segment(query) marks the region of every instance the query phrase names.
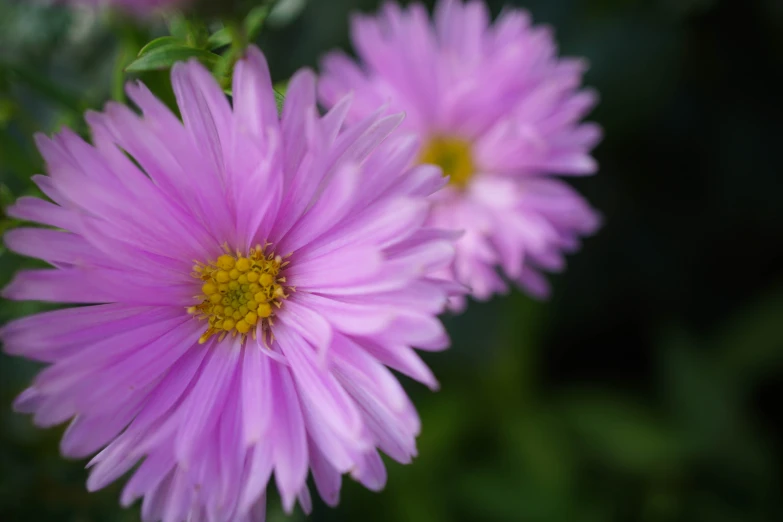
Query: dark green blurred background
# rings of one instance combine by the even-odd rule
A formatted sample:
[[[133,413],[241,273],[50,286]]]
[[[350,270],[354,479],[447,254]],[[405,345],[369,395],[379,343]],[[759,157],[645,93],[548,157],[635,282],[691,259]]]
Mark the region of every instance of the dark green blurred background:
[[[556,292],[550,303],[536,303],[517,292],[484,304],[472,303],[466,315],[446,319],[454,340],[453,350],[427,356],[443,388],[435,394],[406,381],[424,421],[419,457],[410,467],[389,463],[389,485],[381,494],[370,493],[347,478],[338,510],[316,503],[313,521],[543,521],[592,522],[615,521],[767,522],[783,520],[780,407],[783,396],[783,217],[780,148],[783,131],[780,72],[783,67],[783,5],[782,1],[652,0],[532,0],[524,3],[538,22],[555,25],[563,53],[588,57],[593,66],[586,79],[603,97],[592,118],[604,126],[606,138],[596,151],[601,173],[574,183],[605,216],[606,227],[571,259],[566,273],[553,277]],[[51,132],[65,124],[84,130],[79,116],[86,107],[99,107],[118,87],[123,76],[114,64],[141,35],[83,11],[73,15],[25,1],[0,0],[0,206],[33,189],[28,177],[42,169],[30,136],[37,130]],[[0,522],[117,522],[138,520],[137,508],[122,511],[117,505],[119,484],[95,494],[86,494],[84,462],[67,462],[57,455],[61,429],[36,430],[27,418],[11,412],[10,403],[37,369],[30,362],[0,356]],[[353,9],[373,10],[377,1],[311,0],[301,13],[269,23],[260,39],[276,80],[284,80],[300,65],[314,66],[320,53],[337,46],[347,47],[347,13]],[[0,284],[5,284],[15,269],[33,264],[0,248]],[[0,302],[0,322],[41,309],[40,305]],[[270,519],[284,521],[277,500],[271,500]],[[0,215],[0,228],[14,225]],[[492,1],[495,14],[504,2]],[[290,520],[304,519],[298,510]]]

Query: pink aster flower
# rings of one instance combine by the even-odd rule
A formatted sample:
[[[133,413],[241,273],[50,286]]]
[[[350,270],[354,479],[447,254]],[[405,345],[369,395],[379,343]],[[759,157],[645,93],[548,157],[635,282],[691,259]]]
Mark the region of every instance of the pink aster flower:
[[[323,61],[320,99],[330,107],[350,91],[355,96],[348,120],[360,120],[385,102],[391,111],[407,113],[402,128],[420,137],[419,162],[439,164],[450,177],[450,185],[434,196],[435,206],[430,223],[442,227],[464,230],[450,275],[470,288],[474,297],[484,299],[507,288],[497,269],[537,297],[545,297],[550,289],[541,272],[563,270],[565,253],[578,249],[581,237],[595,232],[600,223],[597,215],[577,192],[552,175],[582,175],[594,173],[597,167],[589,152],[600,139],[600,130],[595,124],[579,122],[596,102],[596,93],[579,89],[585,65],[581,60],[559,58],[550,28],[532,26],[527,12],[508,8],[493,25],[483,2],[439,1],[432,22],[423,6],[416,3],[405,9],[388,2],[377,17],[357,16],[352,20],[352,36],[359,59],[358,64],[340,52],[328,55]]]
[[[143,496],[143,520],[248,522],[264,519],[265,490],[272,474],[287,511],[298,501],[307,512],[312,504],[305,482],[309,471],[324,502],[336,505],[344,472],[374,491],[382,487],[386,477],[378,449],[403,464],[412,460],[420,424],[414,408],[389,367],[435,388],[436,380],[411,347],[440,351],[449,341],[437,317],[455,284],[431,276],[452,261],[452,234],[425,227],[430,194],[446,182],[436,167],[407,168],[416,152],[411,138],[386,138],[399,123],[402,115],[383,116],[380,111],[353,125],[343,125],[351,102],[347,97],[322,117],[317,110],[315,77],[310,70],[296,73],[279,119],[264,55],[252,48],[235,68],[232,107],[208,71],[197,63],[177,64],[171,77],[184,124],[141,84],[129,85],[128,93],[143,115],[111,102],[102,113],[87,114],[93,146],[67,130],[51,139],[37,137],[50,174],[34,180],[51,201],[25,196],[7,210],[10,215],[54,228],[19,228],[6,233],[5,242],[13,251],[48,262],[55,268],[21,271],[3,292],[4,298],[90,305],[46,312],[9,323],[0,332],[6,351],[48,364],[14,405],[44,427],[71,420],[60,447],[65,456],[79,458],[94,454],[87,488],[99,489],[134,469],[121,497],[124,506]]]

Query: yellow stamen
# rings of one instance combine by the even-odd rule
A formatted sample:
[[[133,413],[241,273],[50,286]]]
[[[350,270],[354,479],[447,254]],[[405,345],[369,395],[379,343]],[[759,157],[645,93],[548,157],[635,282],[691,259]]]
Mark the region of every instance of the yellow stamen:
[[[270,244],[256,246],[244,257],[240,251],[233,255],[227,245],[223,245],[226,253],[218,257],[216,261],[207,263],[196,261],[191,275],[201,282],[201,295],[196,298],[200,304],[187,308],[188,313],[199,319],[208,321],[207,329],[199,339],[199,343],[205,343],[216,334],[221,341],[226,335],[245,337],[250,334],[256,340],[256,325],[262,329],[262,340],[265,344],[272,341],[273,337],[270,329],[274,315],[287,297],[285,284],[286,280],[281,271],[289,262],[271,252],[264,252]]]
[[[236,265],[236,269],[237,269],[241,272],[247,272],[249,271],[251,267],[251,262],[246,258],[242,257],[237,260]]]
[[[475,172],[475,167],[470,143],[463,139],[450,136],[435,136],[430,139],[419,155],[419,162],[437,165],[443,170],[443,174],[450,177],[449,184],[461,189],[465,188]]]
[[[219,257],[216,264],[220,268],[225,271],[229,271],[234,267],[236,260],[234,257],[228,254],[224,254]]]
[[[272,308],[270,304],[268,303],[260,303],[257,308],[257,315],[262,318],[266,318],[270,316],[272,313]]]

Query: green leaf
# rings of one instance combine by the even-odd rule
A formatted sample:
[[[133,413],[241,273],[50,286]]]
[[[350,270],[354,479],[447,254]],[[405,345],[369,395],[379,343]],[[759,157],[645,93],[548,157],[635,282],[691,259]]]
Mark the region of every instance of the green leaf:
[[[284,97],[287,93],[289,82],[289,80],[283,80],[285,81],[280,81],[276,83],[274,83],[273,87],[276,92]]]
[[[29,183],[29,177],[39,171],[43,165],[33,159],[35,157],[12,135],[10,131],[0,127],[0,151],[2,151],[2,166],[9,169],[22,183]]]
[[[207,49],[212,50],[230,45],[232,42],[232,37],[231,33],[228,29],[224,27],[216,32],[209,36],[207,44]]]
[[[0,210],[4,213],[6,207],[14,203],[15,199],[16,199],[14,195],[7,185],[3,184],[0,184]]]
[[[249,12],[245,19],[243,24],[246,37],[248,41],[252,41],[260,32],[264,22],[267,18],[270,12],[271,8],[269,5],[262,5],[254,8]]]
[[[269,23],[279,27],[279,26],[283,26],[291,22],[301,14],[306,4],[306,0],[284,0],[273,3],[274,5],[269,16]]]
[[[698,343],[686,333],[677,329],[671,329],[665,336],[658,350],[660,357],[659,374],[662,380],[660,384],[674,421],[682,432],[683,443],[688,445],[694,452],[708,454],[725,445],[726,439],[731,437],[733,429],[737,424],[741,401],[741,388],[737,386],[717,367],[714,355],[706,355],[700,351]]]
[[[184,42],[187,38],[189,29],[187,19],[181,14],[177,13],[168,18],[167,23],[170,34]]]
[[[731,375],[744,383],[752,382],[778,370],[783,362],[783,328],[780,321],[783,316],[783,287],[778,285],[756,299],[730,320],[717,332],[714,338],[718,355],[717,359],[726,373]]]
[[[4,128],[12,119],[16,110],[14,103],[9,99],[0,96],[0,128]]]
[[[568,423],[580,442],[596,457],[602,462],[621,470],[643,473],[658,472],[671,472],[678,464],[682,452],[676,431],[666,422],[654,415],[643,407],[626,398],[610,395],[604,392],[584,390],[567,395],[561,406],[563,418]]]
[[[171,44],[154,48],[149,52],[141,56],[126,67],[126,72],[141,72],[153,70],[162,70],[170,68],[174,63],[192,58],[196,58],[202,63],[210,67],[214,65],[218,60],[219,56],[211,52],[201,49],[197,49],[180,44]]]
[[[0,63],[0,76],[6,77],[16,80],[42,95],[68,109],[80,114],[85,110],[86,105],[81,96],[67,90],[60,84],[44,75],[35,67],[28,67],[20,64]]]
[[[277,108],[278,114],[282,114],[285,99],[284,95],[280,94],[276,89],[274,92]]]
[[[148,52],[153,48],[164,44],[166,40],[160,39],[154,40],[145,46],[140,45],[144,40],[140,41],[133,31],[121,26],[118,32],[119,38],[117,54],[112,70],[111,97],[116,101],[123,103],[125,102],[125,68],[141,54]]]
[[[197,18],[192,18],[188,20],[186,43],[195,48],[203,49],[207,47],[209,32],[204,22]]]
[[[138,57],[142,57],[143,55],[147,54],[155,49],[162,47],[171,46],[171,45],[184,46],[186,45],[184,41],[177,37],[173,36],[165,36],[154,39],[145,45],[140,49],[138,53]]]
[[[502,440],[501,450],[504,457],[512,467],[525,470],[525,479],[531,481],[537,492],[548,497],[560,499],[571,494],[576,471],[576,460],[573,449],[563,427],[562,421],[545,407],[538,410],[528,409],[524,414],[508,420],[505,428],[499,430]]]

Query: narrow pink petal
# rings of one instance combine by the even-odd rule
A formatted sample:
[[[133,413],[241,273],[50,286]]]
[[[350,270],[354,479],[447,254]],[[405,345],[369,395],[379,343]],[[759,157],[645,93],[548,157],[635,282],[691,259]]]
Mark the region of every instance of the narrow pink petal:
[[[284,309],[280,314],[280,320],[298,332],[309,342],[314,346],[318,353],[322,363],[324,362],[328,349],[331,344],[332,334],[332,329],[328,320],[314,309],[304,303],[300,303],[299,296],[302,293],[291,296],[285,303]]]
[[[327,505],[334,507],[339,503],[341,484],[341,475],[328,461],[321,452],[317,445],[311,442],[309,445],[310,463],[313,477],[316,487],[320,496]]]
[[[533,269],[526,269],[519,278],[519,283],[532,295],[540,299],[545,299],[549,297],[551,290],[550,285],[542,275]]]
[[[250,47],[245,51],[245,55],[236,63],[233,79],[233,101],[235,132],[246,132],[256,137],[261,137],[265,132],[266,127],[272,123],[277,124],[278,118],[274,94],[271,87],[272,83],[267,63],[263,54],[256,47]]]
[[[195,61],[179,63],[172,68],[172,84],[184,122],[195,144],[206,154],[211,166],[219,176],[225,172],[224,151],[229,150],[232,137],[231,109],[224,94],[211,74],[202,65]]]
[[[242,397],[243,378],[241,374],[234,379],[218,423],[216,427],[218,440],[216,447],[220,464],[219,487],[214,498],[221,511],[233,514],[239,501],[243,475],[247,455],[247,451],[243,444],[244,438],[242,431],[244,416]]]
[[[80,382],[81,378],[97,370],[104,369],[113,363],[120,361],[139,350],[155,342],[163,336],[170,333],[185,323],[189,318],[163,310],[156,319],[151,317],[146,323],[140,323],[136,328],[118,332],[106,331],[103,337],[72,355],[43,370],[35,380],[36,386],[40,391],[48,393],[59,393],[72,384]],[[87,382],[81,384],[94,387],[94,383]]]
[[[308,457],[305,427],[295,385],[288,369],[279,364],[273,364],[271,373],[275,399],[275,416],[276,420],[274,434],[271,441],[274,446],[275,478],[285,511],[291,513],[297,496],[305,482],[308,468]]]
[[[274,462],[272,446],[267,440],[257,444],[252,448],[251,453],[248,475],[242,486],[238,509],[238,513],[242,514],[250,512],[255,504],[260,500],[264,500],[266,488],[272,473]]]
[[[119,478],[133,467],[139,459],[129,451],[131,449],[129,440],[118,438],[94,458],[88,465],[94,464],[87,481],[87,487],[88,491],[96,491],[106,486]]]
[[[343,248],[368,242],[375,242],[380,248],[399,242],[420,229],[427,219],[430,206],[427,202],[410,198],[393,198],[369,207],[364,212],[358,212],[333,233],[322,236],[305,248],[302,256],[308,259],[317,257]]]
[[[270,425],[273,411],[273,399],[270,384],[270,361],[260,353],[263,348],[255,343],[248,342],[243,349],[243,356],[241,376],[242,383],[243,435],[245,447],[249,447],[260,442]]]
[[[331,374],[318,365],[315,351],[297,332],[281,325],[275,329],[275,333],[282,350],[290,364],[291,371],[295,379],[297,387],[303,401],[309,401],[316,405],[318,416],[337,433],[349,439],[358,437],[362,428],[362,422],[361,417],[353,402]]]
[[[364,161],[370,153],[374,151],[382,141],[389,137],[404,119],[404,114],[393,114],[373,121],[367,130],[357,138],[349,139],[348,130],[345,134],[340,136],[331,152],[332,161],[344,161],[360,163]]]
[[[363,341],[362,346],[380,362],[387,366],[424,384],[434,391],[439,390],[439,384],[433,373],[422,359],[418,356],[414,350],[407,346],[398,345],[394,346],[387,346],[367,341]]]
[[[289,186],[295,190],[302,186],[305,180],[296,178],[299,166],[304,156],[307,145],[306,134],[306,122],[315,116],[316,111],[315,100],[315,75],[311,70],[303,69],[293,75],[289,83],[281,117],[281,121],[286,160],[285,170]],[[318,184],[321,179],[310,179],[311,183]]]
[[[193,461],[203,441],[202,439],[215,423],[225,400],[231,382],[235,378],[241,352],[238,346],[234,346],[229,342],[222,343],[212,342],[213,349],[212,353],[187,401],[179,411],[180,425],[176,435],[175,446],[175,451],[178,463],[186,466]]]
[[[140,433],[146,433],[151,426],[163,424],[168,421],[172,426],[170,414],[188,395],[198,377],[200,369],[211,346],[205,345],[197,345],[187,352],[172,366],[167,374],[150,394],[148,399],[140,413],[136,417],[127,431],[127,435],[136,435]]]
[[[358,283],[375,279],[382,266],[382,260],[380,252],[374,248],[363,247],[365,248],[344,248],[339,255],[325,255],[320,257],[303,260],[295,260],[287,270],[286,275],[291,285],[306,290],[315,291],[319,289],[343,286],[347,284]]]
[[[428,196],[436,192],[442,188],[448,183],[448,179],[441,169],[437,166],[425,164],[412,168],[405,176],[401,176],[398,183],[393,186],[392,190],[401,195]]]
[[[377,451],[372,450],[363,455],[355,470],[351,474],[351,476],[372,491],[379,491],[383,489],[386,483],[387,476],[385,467]]]
[[[35,388],[31,387],[26,389],[18,396],[16,398],[13,403],[13,409],[20,413],[32,414],[33,413],[40,408],[45,397],[38,392]]]
[[[79,235],[47,229],[35,228],[17,228],[9,231],[4,235],[4,240],[9,249],[21,255],[42,259],[53,265],[77,265],[92,266],[110,263],[86,241]]]
[[[377,361],[368,351],[364,345],[359,343],[356,339],[343,336],[336,338],[334,349],[334,360],[335,374],[347,375],[355,382],[369,388],[375,389],[378,395],[383,397],[385,402],[395,411],[401,411],[406,403],[406,394],[396,377],[384,366]]]
[[[81,411],[97,414],[105,411],[110,408],[107,404],[109,398],[116,404],[129,400],[145,389],[158,383],[184,354],[193,349],[202,327],[193,321],[177,326],[157,340],[139,348],[128,357],[114,362],[111,366],[107,366],[103,371],[111,379],[101,379],[94,383],[89,396],[81,398],[78,402]]]
[[[355,380],[347,373],[338,374],[338,379],[345,389],[357,403],[363,415],[364,422],[373,434],[379,448],[391,457],[401,463],[409,463],[416,454],[415,433],[407,429],[400,421],[399,414],[393,411],[386,402],[376,395],[374,391],[365,387],[362,382]]]
[[[175,472],[168,490],[161,518],[163,522],[177,522],[189,519],[189,514],[192,509],[192,502],[191,498],[193,489],[185,473],[179,472]]]
[[[72,397],[61,397],[49,395],[42,397],[41,403],[37,405],[33,421],[38,426],[44,428],[48,428],[65,422],[75,416],[78,412],[74,401]]]
[[[163,518],[163,513],[168,499],[171,486],[177,471],[175,470],[154,488],[152,492],[145,495],[142,504],[142,522],[160,522]]]
[[[306,515],[310,515],[312,511],[312,501],[310,493],[308,487],[305,485],[297,496],[297,499],[303,511]]]
[[[50,270],[46,269],[28,270],[17,272],[13,279],[1,292],[3,298],[15,300],[29,300],[68,303],[93,304],[113,301],[112,296],[104,288],[98,287],[92,282],[89,272],[78,268],[70,268],[68,269]]]
[[[127,507],[144,494],[158,485],[169,473],[175,467],[175,461],[172,454],[166,451],[159,451],[146,458],[134,473],[124,488],[121,497],[121,503],[123,507]]]
[[[348,163],[341,166],[327,182],[317,201],[292,228],[281,242],[281,248],[285,251],[295,251],[336,226],[353,209],[361,178],[361,172],[358,165]]]
[[[132,419],[139,409],[138,401],[119,405],[114,411],[104,415],[87,417],[77,416],[69,426],[64,434],[60,444],[62,455],[73,458],[84,458],[98,450],[119,434]]]
[[[257,503],[252,507],[250,517],[248,522],[266,522],[266,496],[264,493],[259,499]]]
[[[359,437],[350,440],[339,437],[337,433],[323,422],[317,410],[318,405],[308,401],[302,401],[301,404],[308,435],[313,444],[317,446],[332,467],[339,473],[349,472],[354,466],[354,458],[357,453],[375,447],[370,434],[365,428]]]
[[[353,96],[349,93],[343,97],[329,109],[321,121],[323,130],[327,144],[332,144],[338,136],[345,122],[353,100]]]
[[[143,308],[114,304],[85,307],[68,308],[37,314],[12,321],[0,328],[0,335],[6,351],[11,354],[37,358],[39,353],[46,352],[49,357],[67,352],[69,348],[77,348],[95,341],[105,336],[108,331],[117,333],[136,327],[138,323],[135,316],[149,310]]]
[[[436,351],[447,348],[450,344],[448,335],[440,321],[436,318],[428,315],[398,314],[390,326],[382,335],[383,339],[394,344],[408,344],[420,349]]]
[[[390,308],[377,306],[369,306],[365,303],[349,303],[337,301],[321,295],[300,293],[295,297],[297,302],[310,309],[319,311],[324,317],[328,317],[328,322],[334,329],[351,334],[371,334],[387,329],[392,323],[395,317],[395,310]]]
[[[7,207],[5,211],[8,216],[27,221],[30,221],[71,231],[77,231],[80,223],[80,218],[77,213],[55,204],[36,197],[25,196],[18,198],[15,203]]]

